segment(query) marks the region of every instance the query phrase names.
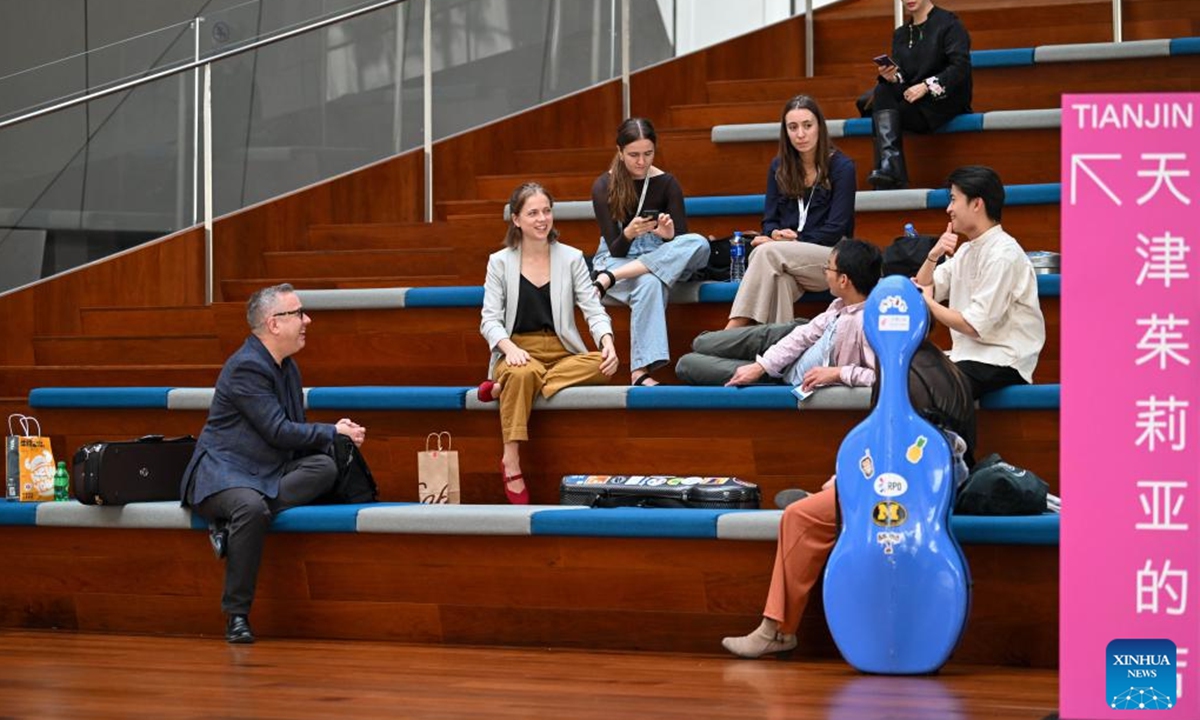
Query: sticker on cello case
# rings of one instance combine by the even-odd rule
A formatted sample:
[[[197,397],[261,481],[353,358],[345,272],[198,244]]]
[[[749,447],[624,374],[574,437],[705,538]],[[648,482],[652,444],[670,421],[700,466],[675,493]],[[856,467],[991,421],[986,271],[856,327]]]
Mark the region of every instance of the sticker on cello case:
[[[865,479],[870,479],[874,474],[874,463],[869,448],[865,448],[863,457],[860,458],[859,465],[860,469]]]
[[[908,462],[915,464],[919,463],[923,456],[924,449],[928,442],[926,436],[922,435],[917,437],[915,441],[907,448],[905,456]]]
[[[876,503],[872,510],[872,519],[875,524],[885,527],[892,527],[899,526],[905,523],[907,518],[907,512],[905,507],[898,502],[888,500]]]
[[[879,495],[888,498],[892,498],[902,496],[907,492],[908,484],[905,478],[895,473],[883,473],[874,481],[874,491]]]
[[[894,546],[900,544],[903,540],[903,534],[898,532],[881,531],[877,533],[876,538],[877,544],[883,547],[885,556],[893,554]]]
[[[878,330],[885,332],[907,332],[910,328],[910,315],[880,315],[878,318]]]

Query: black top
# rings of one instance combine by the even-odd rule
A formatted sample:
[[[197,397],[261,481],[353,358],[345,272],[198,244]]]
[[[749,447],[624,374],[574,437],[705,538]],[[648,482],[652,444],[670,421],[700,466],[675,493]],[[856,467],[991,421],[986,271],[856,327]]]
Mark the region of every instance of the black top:
[[[830,185],[828,189],[819,186],[809,190],[804,199],[808,206],[808,214],[804,229],[800,231],[800,241],[831,247],[844,237],[852,237],[854,230],[854,210],[857,186],[854,162],[837,149],[831,154],[829,167]],[[781,161],[777,155],[769,167],[762,225],[763,234],[768,235],[776,229],[787,229],[796,230],[799,220],[798,198],[786,196],[780,193],[776,179],[776,172]]]
[[[934,76],[946,93],[938,98],[931,91],[915,104],[930,125],[931,130],[939,127],[957,115],[971,112],[972,90],[972,78],[970,56],[970,36],[960,20],[954,13],[934,6],[923,24],[914,25],[911,21],[896,29],[893,36],[891,56],[899,66],[905,88],[923,82]]]
[[[667,213],[672,217],[676,236],[687,233],[687,222],[684,207],[684,195],[681,187],[672,174],[664,172],[650,178],[642,211],[653,210]],[[595,180],[592,190],[592,199],[595,217],[603,237],[607,243],[610,254],[614,257],[626,257],[631,242],[622,235],[622,228],[633,218],[613,218],[608,207],[609,173],[605,172]],[[646,180],[634,180],[635,192],[639,198]]]
[[[549,281],[540,287],[536,286],[523,275],[521,275],[519,285],[519,296],[512,334],[535,332],[546,330],[554,331],[554,326]]]

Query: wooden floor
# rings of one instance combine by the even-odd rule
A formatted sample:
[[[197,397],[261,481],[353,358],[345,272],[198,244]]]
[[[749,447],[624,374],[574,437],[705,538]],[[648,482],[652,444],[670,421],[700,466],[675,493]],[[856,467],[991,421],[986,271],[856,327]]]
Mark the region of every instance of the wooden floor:
[[[0,719],[109,718],[471,718],[679,718],[689,720],[732,718],[904,719],[1044,718],[1057,707],[1057,672],[952,664],[933,677],[863,676],[841,663],[817,663],[769,659],[750,662],[722,656],[456,647],[357,642],[264,641],[252,646],[228,646],[223,640],[56,632],[0,631]]]

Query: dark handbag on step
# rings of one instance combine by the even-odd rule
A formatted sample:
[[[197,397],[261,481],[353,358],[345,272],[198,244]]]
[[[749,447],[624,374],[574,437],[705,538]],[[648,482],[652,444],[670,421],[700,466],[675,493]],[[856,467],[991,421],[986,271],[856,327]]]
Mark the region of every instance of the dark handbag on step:
[[[594,475],[572,475],[563,477],[560,489],[560,504],[596,507],[643,507],[737,509],[757,509],[761,500],[758,485],[731,477]]]
[[[338,471],[337,479],[331,491],[318,500],[317,504],[355,504],[376,502],[378,493],[376,482],[359,449],[348,436],[338,433],[333,444],[333,455]]]
[[[721,238],[714,238],[709,235],[709,245],[710,253],[707,265],[693,273],[689,280],[696,281],[715,281],[726,282],[730,281],[731,265],[730,248],[733,235]],[[746,251],[746,262],[748,267],[750,253],[753,249],[750,243],[759,234],[752,231],[743,231],[742,236]]]
[[[196,440],[191,436],[167,439],[160,435],[148,435],[136,440],[90,443],[78,449],[73,457],[72,484],[75,498],[82,503],[90,505],[123,505],[128,503],[179,500],[181,479],[194,451]]]
[[[900,275],[914,278],[938,241],[938,237],[927,235],[905,236],[896,237],[892,243],[883,252],[882,276]],[[939,259],[939,264],[945,260],[944,256]]]

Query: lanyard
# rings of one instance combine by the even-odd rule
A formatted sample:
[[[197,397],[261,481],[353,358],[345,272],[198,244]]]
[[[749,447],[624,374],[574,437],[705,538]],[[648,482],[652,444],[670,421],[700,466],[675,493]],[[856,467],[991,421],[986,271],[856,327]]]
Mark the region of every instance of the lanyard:
[[[813,197],[815,194],[815,187],[811,189],[808,202],[804,203],[802,195],[797,201],[798,209],[798,224],[796,229],[798,233],[804,229]]]
[[[649,184],[650,175],[648,170],[645,178],[637,207],[633,216],[634,219],[640,214],[643,207]]]

